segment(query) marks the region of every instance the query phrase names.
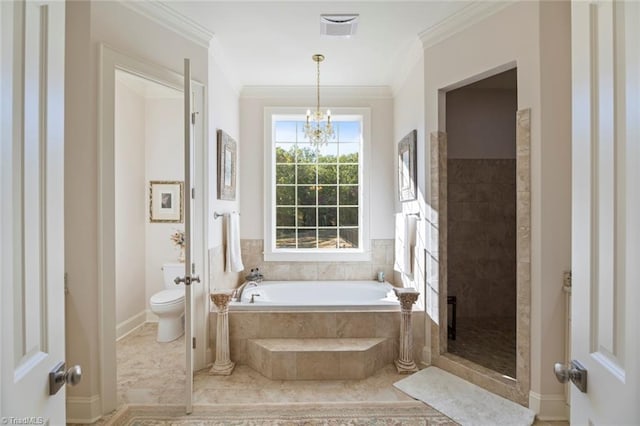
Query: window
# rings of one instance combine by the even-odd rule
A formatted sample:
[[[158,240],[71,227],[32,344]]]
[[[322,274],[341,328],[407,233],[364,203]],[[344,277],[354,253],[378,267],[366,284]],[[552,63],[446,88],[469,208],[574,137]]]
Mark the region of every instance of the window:
[[[327,260],[363,260],[368,254],[368,242],[366,238],[365,209],[365,124],[363,114],[332,114],[336,137],[327,144],[317,149],[310,144],[303,131],[305,115],[271,114],[266,174],[268,187],[265,210],[269,212],[265,225],[265,260]],[[342,257],[346,254],[350,255],[348,259]]]

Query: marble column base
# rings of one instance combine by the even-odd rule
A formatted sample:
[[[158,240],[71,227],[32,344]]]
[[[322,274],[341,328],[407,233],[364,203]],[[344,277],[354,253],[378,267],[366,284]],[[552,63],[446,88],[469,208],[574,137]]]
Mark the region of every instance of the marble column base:
[[[413,373],[419,371],[414,361],[406,362],[403,361],[399,359],[398,359],[394,361],[394,363],[399,374],[408,374]]]
[[[208,374],[212,375],[226,376],[231,375],[231,374],[234,369],[235,365],[235,363],[230,361],[227,363],[218,364],[214,363]]]

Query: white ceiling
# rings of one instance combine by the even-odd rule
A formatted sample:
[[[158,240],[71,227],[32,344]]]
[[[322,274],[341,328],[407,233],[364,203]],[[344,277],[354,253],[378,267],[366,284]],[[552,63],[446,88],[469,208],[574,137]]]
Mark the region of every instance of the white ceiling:
[[[225,66],[233,75],[240,86],[314,86],[316,77],[316,65],[311,58],[314,53],[323,53],[326,58],[320,69],[322,86],[392,86],[402,65],[419,42],[418,34],[472,3],[458,0],[440,1],[350,1],[330,2],[308,1],[197,1],[167,0],[164,4],[215,34],[215,41],[220,57],[224,58]],[[320,15],[324,13],[355,13],[360,15],[357,34],[349,39],[324,37],[320,35]]]

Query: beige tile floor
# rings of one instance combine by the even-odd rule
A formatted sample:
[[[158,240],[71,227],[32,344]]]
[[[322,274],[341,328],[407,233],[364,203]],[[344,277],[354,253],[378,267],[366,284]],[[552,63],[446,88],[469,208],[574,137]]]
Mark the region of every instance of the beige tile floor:
[[[210,376],[207,370],[199,371],[194,377],[194,404],[202,404],[290,402],[335,402],[358,401],[412,401],[412,398],[393,387],[393,383],[405,377],[396,373],[395,368],[390,364],[367,379],[361,380],[308,380],[292,381],[270,380],[247,366],[238,365],[231,376]],[[156,325],[149,323],[117,342],[118,404],[178,404],[184,400],[184,338],[168,343],[159,343],[155,342]]]
[[[199,371],[194,378],[194,405],[219,404],[311,403],[317,404],[339,402],[369,402],[406,403],[414,400],[391,385],[405,376],[397,374],[393,365],[386,366],[367,379],[363,380],[290,381],[270,380],[246,366],[241,365],[236,368],[231,376],[210,376],[207,370]],[[149,323],[117,342],[117,359],[118,401],[120,405],[129,404],[182,404],[184,400],[184,337],[168,344],[155,342],[156,325]],[[536,422],[535,425],[554,426],[567,426],[567,422]],[[442,415],[441,421],[450,424],[451,420]],[[425,412],[438,412],[425,405]],[[429,423],[440,418],[430,417]]]

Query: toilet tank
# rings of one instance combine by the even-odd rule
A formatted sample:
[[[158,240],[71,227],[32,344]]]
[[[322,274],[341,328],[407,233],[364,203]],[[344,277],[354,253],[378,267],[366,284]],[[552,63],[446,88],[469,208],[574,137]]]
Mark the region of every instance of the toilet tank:
[[[163,265],[164,282],[165,288],[169,289],[181,287],[185,285],[182,283],[177,286],[173,280],[177,277],[184,277],[185,273],[185,263],[169,263]]]

